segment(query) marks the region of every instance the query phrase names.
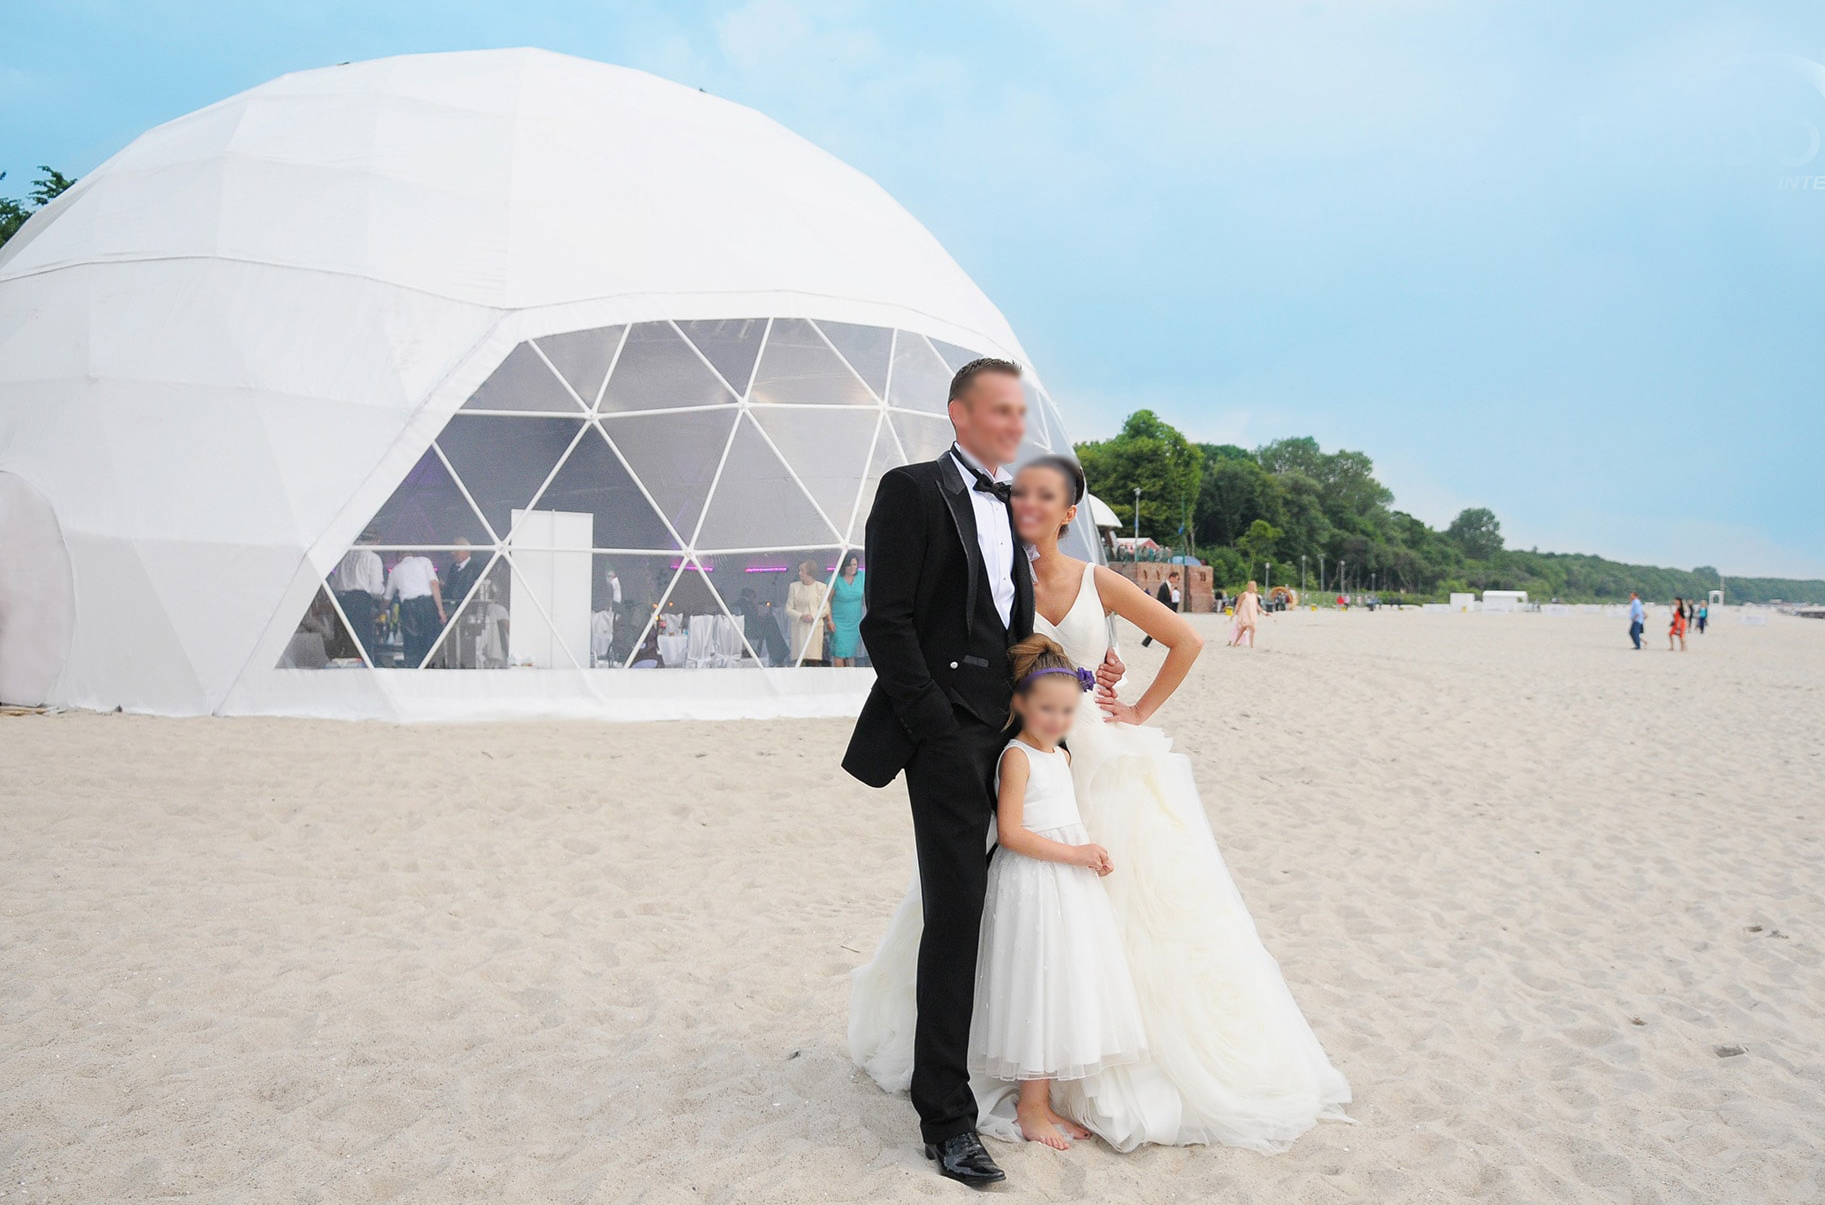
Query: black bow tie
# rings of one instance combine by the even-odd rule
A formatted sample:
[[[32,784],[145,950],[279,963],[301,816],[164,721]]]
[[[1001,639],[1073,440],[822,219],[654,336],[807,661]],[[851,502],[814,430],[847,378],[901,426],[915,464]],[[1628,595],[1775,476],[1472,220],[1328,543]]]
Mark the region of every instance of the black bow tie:
[[[953,448],[953,452],[957,462],[974,477],[973,490],[993,495],[1005,505],[1010,504],[1011,494],[1011,483],[995,481],[984,472],[965,459],[960,452]]]

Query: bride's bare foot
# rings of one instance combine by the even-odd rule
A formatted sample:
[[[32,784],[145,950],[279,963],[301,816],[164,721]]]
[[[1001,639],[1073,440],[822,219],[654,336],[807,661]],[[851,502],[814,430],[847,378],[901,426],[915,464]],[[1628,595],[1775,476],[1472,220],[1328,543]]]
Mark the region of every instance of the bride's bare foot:
[[[1052,1109],[1048,1105],[1046,1111],[1048,1118],[1055,1128],[1064,1133],[1067,1137],[1075,1139],[1087,1139],[1091,1137],[1091,1131]]]
[[[1038,1142],[1058,1150],[1068,1150],[1071,1144],[1057,1123],[1062,1120],[1045,1103],[1040,1102],[1029,1105],[1024,1102],[1017,1106],[1017,1123],[1024,1137],[1030,1141]]]

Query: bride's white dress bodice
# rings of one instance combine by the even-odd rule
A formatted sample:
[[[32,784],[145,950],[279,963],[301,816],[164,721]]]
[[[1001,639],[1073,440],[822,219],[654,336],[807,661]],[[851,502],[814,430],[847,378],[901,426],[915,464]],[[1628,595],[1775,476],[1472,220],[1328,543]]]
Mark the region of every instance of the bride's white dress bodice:
[[[1086,563],[1080,581],[1078,592],[1066,614],[1055,625],[1036,611],[1034,619],[1034,631],[1055,640],[1075,664],[1093,671],[1101,664],[1110,646],[1106,616],[1094,580],[1094,565]]]

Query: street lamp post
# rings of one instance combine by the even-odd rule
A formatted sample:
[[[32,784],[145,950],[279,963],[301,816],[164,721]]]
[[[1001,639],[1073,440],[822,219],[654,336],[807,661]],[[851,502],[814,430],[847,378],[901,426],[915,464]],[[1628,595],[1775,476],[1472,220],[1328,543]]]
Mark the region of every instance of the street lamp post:
[[[1303,595],[1307,590],[1307,573],[1306,566],[1307,558],[1306,554],[1301,554],[1301,594]]]
[[[1267,592],[1271,598],[1271,578],[1272,560],[1265,560],[1265,566],[1266,572],[1265,577]]]
[[[1338,589],[1339,594],[1343,595],[1347,598],[1348,594],[1347,585],[1347,577],[1345,571],[1346,562],[1340,559],[1338,563],[1339,566]]]
[[[1135,542],[1134,559],[1139,560],[1139,504],[1142,492],[1142,488],[1137,485],[1134,489],[1134,536]]]

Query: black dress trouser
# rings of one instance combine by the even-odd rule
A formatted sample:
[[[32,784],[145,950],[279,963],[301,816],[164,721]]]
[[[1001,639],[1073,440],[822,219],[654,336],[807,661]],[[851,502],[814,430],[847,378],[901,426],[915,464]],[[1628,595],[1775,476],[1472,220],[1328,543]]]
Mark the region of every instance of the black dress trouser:
[[[977,1127],[977,1104],[968,1082],[967,1051],[973,1005],[980,922],[986,889],[988,825],[995,808],[993,779],[1005,736],[959,708],[957,732],[920,743],[905,768],[922,890],[924,925],[917,966],[917,1015],[911,1095],[926,1143],[937,1143]]]

